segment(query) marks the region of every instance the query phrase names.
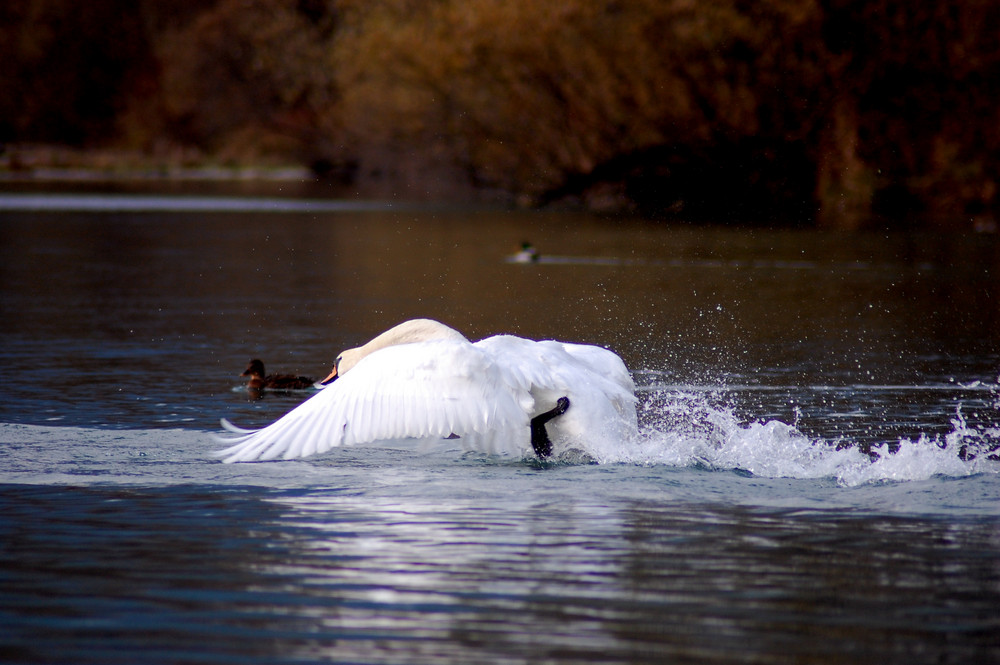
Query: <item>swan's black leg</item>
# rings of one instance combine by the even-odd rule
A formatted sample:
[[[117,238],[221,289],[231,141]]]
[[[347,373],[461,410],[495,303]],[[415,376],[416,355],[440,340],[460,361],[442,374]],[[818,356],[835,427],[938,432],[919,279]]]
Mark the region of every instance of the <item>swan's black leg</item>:
[[[539,458],[543,459],[549,456],[552,451],[552,445],[545,426],[546,423],[556,417],[565,413],[568,408],[570,403],[567,397],[562,397],[557,400],[556,407],[531,419],[530,423],[532,447]]]

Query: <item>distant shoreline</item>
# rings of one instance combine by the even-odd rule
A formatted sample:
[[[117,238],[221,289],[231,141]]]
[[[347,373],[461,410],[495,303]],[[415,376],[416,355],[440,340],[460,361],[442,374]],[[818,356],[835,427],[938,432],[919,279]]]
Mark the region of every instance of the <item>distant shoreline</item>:
[[[591,191],[550,201],[538,201],[497,190],[473,188],[469,191],[444,191],[426,187],[427,182],[410,182],[389,177],[361,178],[351,184],[323,177],[305,165],[264,159],[257,163],[221,164],[201,152],[179,148],[154,155],[137,151],[109,148],[79,148],[48,144],[0,144],[0,192],[20,191],[20,186],[36,192],[43,188],[54,187],[80,191],[90,190],[140,193],[152,190],[158,193],[274,196],[282,198],[372,200],[444,205],[582,210],[601,215],[643,215],[616,190],[615,183],[597,182]],[[993,235],[1000,231],[997,217],[987,210],[974,215],[955,215],[964,220],[956,229],[946,222],[929,226],[937,230],[953,230]],[[797,222],[793,221],[773,226],[793,227]],[[611,192],[602,198],[605,188]]]
[[[178,151],[174,155],[156,156],[137,152],[101,148],[85,149],[54,145],[3,145],[0,154],[0,182],[77,182],[132,181],[313,181],[318,179],[310,169],[302,165],[273,163],[229,165],[213,164],[211,159],[200,155]]]
[[[306,165],[268,159],[245,163],[222,163],[198,151],[178,149],[159,154],[110,148],[79,148],[49,144],[0,144],[0,190],[10,191],[20,186],[35,189],[46,186],[88,189],[139,190],[152,189],[186,194],[191,189],[216,193],[228,193],[233,187],[244,193],[304,198],[403,201],[425,204],[509,206],[511,198],[506,194],[485,188],[428,187],[428,181],[411,182],[403,178],[382,177],[360,178],[349,183],[317,173]]]

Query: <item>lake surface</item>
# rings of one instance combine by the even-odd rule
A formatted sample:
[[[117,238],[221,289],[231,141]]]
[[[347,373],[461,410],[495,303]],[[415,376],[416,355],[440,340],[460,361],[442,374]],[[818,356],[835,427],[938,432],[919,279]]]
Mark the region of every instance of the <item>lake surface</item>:
[[[491,211],[247,195],[0,192],[0,640],[3,663],[685,663],[1000,662],[1000,246],[996,235],[840,234],[795,231],[702,229],[561,213]],[[247,427],[266,425],[311,395],[308,391],[251,398],[238,377],[250,357],[262,357],[269,371],[324,376],[338,352],[414,316],[438,318],[474,339],[500,333],[600,344],[618,351],[636,376],[642,437],[584,460],[536,461],[386,446],[347,448],[299,461],[224,465],[212,458],[221,417]],[[527,266],[506,261],[528,239],[543,257]]]

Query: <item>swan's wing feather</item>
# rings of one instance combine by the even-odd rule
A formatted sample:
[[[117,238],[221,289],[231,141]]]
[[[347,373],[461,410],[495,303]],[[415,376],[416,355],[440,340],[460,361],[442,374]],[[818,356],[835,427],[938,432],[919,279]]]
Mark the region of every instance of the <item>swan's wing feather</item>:
[[[565,351],[599,375],[614,382],[625,392],[634,398],[635,386],[634,381],[623,360],[615,353],[607,349],[592,345],[565,343],[559,343]]]
[[[331,411],[336,411],[336,396],[333,391],[322,390],[275,422],[267,427],[224,440],[232,446],[216,453],[225,462],[268,460],[280,457],[293,458],[309,447],[325,450],[341,444],[337,431],[324,431],[320,437],[317,432],[327,420]]]
[[[498,428],[505,429],[526,423],[526,416],[504,386],[501,373],[489,356],[465,341],[441,340],[388,347],[365,358],[342,379],[352,415],[348,428],[348,437],[355,443],[386,439],[444,437]]]
[[[293,458],[324,452],[334,447],[394,439],[459,436],[490,431],[511,431],[527,427],[527,415],[515,396],[506,387],[502,376],[490,356],[464,340],[439,340],[386,347],[364,358],[350,371],[268,427],[227,440],[233,445],[217,454],[227,462]]]
[[[529,391],[534,386],[548,385],[552,382],[551,363],[545,362],[538,342],[509,335],[498,335],[481,340],[474,345],[492,357],[502,372],[504,381],[512,388],[523,391]]]
[[[241,428],[233,424],[232,422],[225,418],[222,418],[220,421],[222,427],[226,430],[233,433],[240,434],[247,434],[251,433],[256,430]]]

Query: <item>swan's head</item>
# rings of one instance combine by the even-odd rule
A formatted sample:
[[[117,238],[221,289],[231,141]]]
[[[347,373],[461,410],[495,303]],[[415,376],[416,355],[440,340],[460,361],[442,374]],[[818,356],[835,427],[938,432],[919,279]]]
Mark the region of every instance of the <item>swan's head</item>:
[[[347,350],[341,353],[334,362],[331,373],[319,383],[322,385],[327,385],[335,380],[341,375],[345,373],[360,361],[368,353],[362,353],[365,347],[359,347]]]
[[[329,375],[319,383],[326,385],[332,382],[352,368],[365,357],[382,348],[403,344],[444,339],[450,339],[469,342],[462,334],[447,326],[436,321],[425,319],[415,319],[400,324],[374,338],[363,346],[343,351],[337,358]]]

